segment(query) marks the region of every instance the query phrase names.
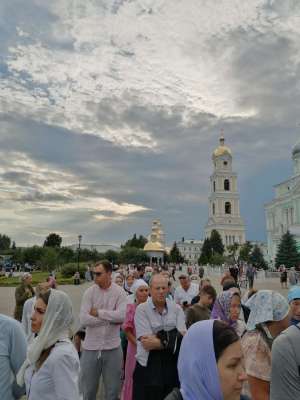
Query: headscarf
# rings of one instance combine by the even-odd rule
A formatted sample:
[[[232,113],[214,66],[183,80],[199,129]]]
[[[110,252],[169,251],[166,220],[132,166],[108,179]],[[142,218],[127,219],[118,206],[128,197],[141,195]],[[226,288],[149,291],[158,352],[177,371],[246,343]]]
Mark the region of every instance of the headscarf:
[[[27,367],[36,363],[39,359],[43,351],[54,345],[57,341],[69,338],[74,333],[73,328],[74,320],[71,300],[67,295],[67,294],[61,291],[53,289],[50,289],[50,294],[48,303],[39,334],[34,339],[28,348],[27,353],[27,357],[20,369],[17,375],[17,382],[20,387],[24,384],[24,374]]]
[[[128,277],[131,276],[135,279],[135,278],[133,272],[130,272],[126,277],[124,283],[124,287],[125,291],[130,292],[128,293],[132,293],[132,288],[135,282],[135,280],[133,282],[131,286],[128,285],[127,280]]]
[[[139,288],[143,286],[149,287],[147,283],[142,279],[139,279],[135,280],[131,288],[131,290],[134,296],[135,301],[136,299],[136,292],[138,289]]]
[[[299,286],[295,286],[293,287],[289,290],[287,298],[288,298],[288,302],[290,303],[292,301],[296,299],[300,299],[300,288]]]
[[[230,326],[235,327],[237,323],[236,321],[232,321],[230,317],[230,314],[231,302],[234,295],[237,295],[237,293],[230,290],[221,293],[217,298],[214,304],[211,315],[211,319],[216,319],[221,320],[225,322]]]
[[[246,306],[250,309],[250,313],[249,318],[247,324],[247,330],[250,331],[255,330],[256,326],[263,323],[270,321],[281,321],[288,315],[289,311],[289,305],[287,301],[280,293],[270,290],[260,290],[254,295],[246,302]]]
[[[221,388],[219,374],[214,350],[213,335],[213,330],[214,320],[207,320],[198,322],[192,325],[188,330],[182,341],[178,362],[178,370],[182,396],[184,400],[223,400],[223,396]]]

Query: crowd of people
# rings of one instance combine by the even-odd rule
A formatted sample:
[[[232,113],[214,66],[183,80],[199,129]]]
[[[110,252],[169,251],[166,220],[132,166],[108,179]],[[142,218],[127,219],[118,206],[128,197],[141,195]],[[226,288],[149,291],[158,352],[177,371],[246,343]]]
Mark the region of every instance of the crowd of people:
[[[70,298],[49,281],[32,288],[30,274],[24,274],[21,285],[16,289],[16,300],[15,319],[0,314],[0,397],[5,400],[19,399],[25,392],[28,400],[97,400],[100,391],[101,400],[270,400],[290,400],[300,398],[300,286],[291,287],[286,298],[276,291],[251,289],[241,292],[237,273],[232,268],[222,278],[220,288],[213,287],[210,280],[199,269],[200,285],[192,280],[190,274],[179,271],[177,285],[174,265],[168,269],[154,268],[131,268],[127,266],[115,272],[108,261],[102,260],[93,267],[93,283],[84,291],[79,317],[80,327],[76,323]]]

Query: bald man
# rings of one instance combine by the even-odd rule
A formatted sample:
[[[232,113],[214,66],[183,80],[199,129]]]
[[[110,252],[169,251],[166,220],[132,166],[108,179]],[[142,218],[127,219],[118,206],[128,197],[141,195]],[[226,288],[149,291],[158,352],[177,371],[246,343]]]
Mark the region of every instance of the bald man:
[[[137,344],[136,366],[133,377],[133,400],[162,400],[172,391],[174,387],[179,387],[177,368],[177,362],[180,344],[182,337],[186,331],[185,318],[184,314],[180,306],[173,301],[167,298],[168,290],[168,280],[162,274],[155,274],[150,281],[150,293],[151,297],[144,303],[139,305],[136,310],[135,321]]]

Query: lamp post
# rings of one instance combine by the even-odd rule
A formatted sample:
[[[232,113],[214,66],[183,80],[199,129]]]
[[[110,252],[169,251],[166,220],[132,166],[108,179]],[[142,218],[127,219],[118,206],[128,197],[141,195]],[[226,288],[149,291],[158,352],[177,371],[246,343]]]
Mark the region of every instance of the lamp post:
[[[78,253],[77,268],[78,272],[79,272],[79,268],[80,252],[82,238],[82,235],[78,235]]]

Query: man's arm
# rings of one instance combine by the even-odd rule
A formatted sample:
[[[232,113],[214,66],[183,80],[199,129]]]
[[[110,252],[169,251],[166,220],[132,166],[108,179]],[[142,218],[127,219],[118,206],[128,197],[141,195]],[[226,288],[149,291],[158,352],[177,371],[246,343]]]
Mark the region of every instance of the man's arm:
[[[183,311],[180,306],[177,305],[177,312],[176,327],[179,332],[183,335],[186,333],[187,329],[185,319],[185,315]]]
[[[147,317],[145,310],[141,307],[137,307],[135,316],[134,321],[135,319],[136,337],[138,341],[139,339],[144,349],[148,351],[157,349],[161,349],[162,347],[160,340],[154,334],[149,320]]]
[[[120,324],[124,322],[126,314],[127,300],[126,295],[124,291],[122,291],[119,295],[119,296],[116,303],[116,309],[114,310],[108,310],[98,309],[97,312],[98,318],[107,321],[118,324]]]
[[[99,326],[103,325],[103,321],[102,321],[98,318],[89,314],[93,306],[92,301],[92,295],[90,290],[88,289],[84,294],[82,300],[81,308],[80,313],[80,322],[81,326],[87,326],[85,327],[92,326]]]

